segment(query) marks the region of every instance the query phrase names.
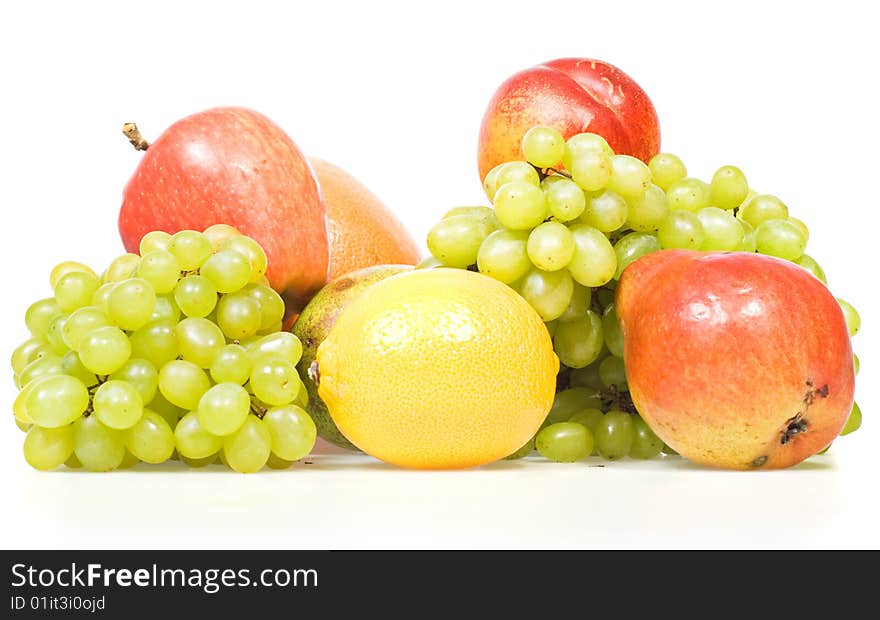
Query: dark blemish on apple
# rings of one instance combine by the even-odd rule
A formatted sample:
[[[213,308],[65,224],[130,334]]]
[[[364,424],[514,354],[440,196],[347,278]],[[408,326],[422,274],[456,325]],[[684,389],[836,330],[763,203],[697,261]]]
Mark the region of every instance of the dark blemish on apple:
[[[780,442],[783,445],[788,444],[795,435],[806,432],[808,428],[807,422],[803,418],[804,413],[800,411],[797,415],[787,421],[786,429],[783,431]]]
[[[750,464],[751,468],[756,468],[761,467],[767,462],[768,458],[765,454],[753,460]]]
[[[354,280],[350,278],[341,279],[335,283],[334,288],[337,291],[342,291],[346,290],[355,284]]]

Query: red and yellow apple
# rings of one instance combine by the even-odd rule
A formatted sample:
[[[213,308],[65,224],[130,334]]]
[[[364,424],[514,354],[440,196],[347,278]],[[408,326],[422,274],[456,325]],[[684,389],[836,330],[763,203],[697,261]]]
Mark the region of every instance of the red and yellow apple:
[[[479,135],[478,162],[481,181],[496,164],[522,159],[521,144],[524,134],[532,127],[538,125],[551,126],[560,131],[566,139],[577,133],[590,132],[602,135],[616,153],[635,156],[646,162],[659,151],[660,143],[659,121],[653,104],[643,89],[628,75],[613,65],[598,60],[579,58],[565,58],[551,61],[522,71],[509,78],[497,89],[484,115]]]
[[[749,253],[725,253],[667,250],[649,254],[630,265],[623,273],[616,294],[616,306],[624,341],[624,358],[628,383],[634,404],[649,426],[670,446],[693,462],[733,469],[768,469],[789,467],[824,449],[839,435],[853,405],[854,373],[850,340],[842,309],[825,285],[800,266],[780,259]]]
[[[266,275],[270,283],[284,298],[290,312],[295,311],[326,282],[328,270],[328,237],[324,205],[318,185],[308,161],[283,130],[263,115],[245,108],[226,107],[207,110],[177,121],[150,144],[125,189],[118,224],[123,243],[127,251],[136,253],[142,236],[153,229],[172,233],[185,229],[201,230],[216,223],[230,224],[259,242],[265,250],[269,261]]]

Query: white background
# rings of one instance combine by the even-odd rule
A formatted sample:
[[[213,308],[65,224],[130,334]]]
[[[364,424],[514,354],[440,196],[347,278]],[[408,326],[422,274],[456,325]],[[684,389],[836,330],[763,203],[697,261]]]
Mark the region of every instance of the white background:
[[[140,470],[105,475],[33,472],[21,458],[22,437],[10,418],[0,430],[1,501],[0,547],[705,547],[879,547],[880,535],[876,479],[878,330],[877,228],[878,220],[878,39],[865,3],[701,2],[461,2],[423,3],[249,2],[3,3],[0,12],[0,199],[4,288],[0,348],[5,356],[27,335],[22,318],[28,303],[48,294],[47,272],[59,260],[76,259],[101,267],[122,250],[115,224],[122,188],[139,160],[120,133],[121,123],[135,119],[150,138],[184,115],[221,104],[253,106],[283,126],[305,152],[331,160],[363,180],[396,211],[421,243],[432,222],[451,206],[484,202],[476,169],[476,138],[484,108],[496,87],[514,72],[555,57],[580,56],[604,59],[624,69],[650,93],[661,119],[663,147],[682,156],[692,173],[707,179],[719,164],[742,166],[754,187],[780,195],[813,232],[808,251],[823,263],[833,290],[859,307],[865,325],[854,343],[863,365],[856,394],[866,418],[862,430],[835,443],[830,453],[790,471],[764,473],[716,472],[670,461],[611,463],[602,468],[542,462],[504,463],[472,471],[425,473],[396,470],[372,461],[326,456],[288,471],[245,476],[217,471]],[[0,385],[0,401],[8,410],[15,395],[10,374]]]

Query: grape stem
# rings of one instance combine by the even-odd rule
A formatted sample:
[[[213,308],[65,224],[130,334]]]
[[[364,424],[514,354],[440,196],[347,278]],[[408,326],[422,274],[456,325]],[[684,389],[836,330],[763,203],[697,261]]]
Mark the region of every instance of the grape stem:
[[[128,122],[123,125],[122,131],[134,148],[138,151],[145,151],[149,148],[150,144],[141,134],[135,122]]]

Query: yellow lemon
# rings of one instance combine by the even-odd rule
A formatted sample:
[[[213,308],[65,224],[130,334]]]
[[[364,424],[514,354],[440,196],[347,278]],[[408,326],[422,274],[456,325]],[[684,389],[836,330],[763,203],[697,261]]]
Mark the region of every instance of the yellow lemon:
[[[406,272],[372,285],[345,308],[317,352],[319,392],[339,430],[358,448],[384,461],[410,468],[439,469],[471,467],[500,459],[519,449],[538,429],[552,406],[559,363],[548,333],[538,314],[511,288],[491,278],[469,271],[443,268]]]

